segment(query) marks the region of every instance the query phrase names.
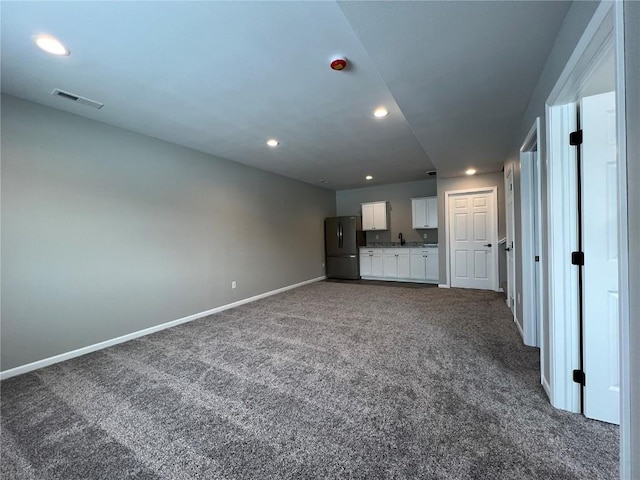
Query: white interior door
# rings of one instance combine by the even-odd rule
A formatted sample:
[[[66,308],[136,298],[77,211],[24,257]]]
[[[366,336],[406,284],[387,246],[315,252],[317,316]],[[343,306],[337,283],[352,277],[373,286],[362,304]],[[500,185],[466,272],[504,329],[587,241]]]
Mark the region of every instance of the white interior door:
[[[495,189],[473,192],[447,192],[448,218],[447,229],[451,287],[491,290],[497,290],[497,202]]]
[[[583,342],[584,349],[583,366],[586,378],[584,392],[584,412],[587,417],[618,424],[620,420],[620,390],[618,284],[617,156],[615,114],[615,92],[582,98],[580,105],[581,127],[583,131],[582,158],[582,182],[583,248],[585,256],[583,292]]]
[[[516,315],[515,297],[516,293],[516,284],[514,249],[515,241],[515,218],[514,203],[513,180],[513,168],[510,168],[505,180],[506,223],[506,244],[505,248],[506,252],[507,272],[507,303],[515,319]],[[522,331],[522,324],[520,328]]]
[[[533,181],[534,193],[533,197],[534,213],[534,236],[534,307],[532,319],[535,324],[536,338],[532,345],[543,349],[542,332],[542,322],[541,318],[544,301],[542,295],[542,243],[541,196],[540,175],[540,157],[537,148],[533,152]]]

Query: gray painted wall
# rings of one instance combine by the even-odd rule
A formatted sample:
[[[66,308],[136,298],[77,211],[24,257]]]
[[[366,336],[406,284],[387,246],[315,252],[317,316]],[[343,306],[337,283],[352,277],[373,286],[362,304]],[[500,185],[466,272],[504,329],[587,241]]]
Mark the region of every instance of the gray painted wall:
[[[489,187],[496,186],[498,195],[498,239],[505,237],[505,209],[504,186],[504,177],[502,172],[497,173],[459,177],[442,179],[438,179],[437,185],[438,195],[439,239],[439,252],[440,284],[446,283],[446,260],[445,227],[446,216],[444,210],[445,192],[450,191]]]
[[[1,368],[5,370],[323,275],[323,218],[335,215],[335,193],[330,191],[12,97],[2,96],[2,211],[1,254],[2,321]],[[231,290],[231,280],[239,282],[237,290]]]
[[[520,124],[511,149],[508,153],[505,165],[506,172],[511,164],[514,170],[514,199],[516,214],[515,223],[516,231],[521,232],[522,227],[520,211],[522,207],[521,200],[519,150],[536,117],[540,117],[540,143],[537,150],[541,156],[542,172],[542,221],[543,225],[547,223],[546,213],[547,209],[547,190],[545,181],[546,175],[546,142],[545,103],[574,49],[598,6],[598,2],[573,2],[567,14],[549,55],[525,113]],[[516,262],[516,297],[522,298],[522,257],[517,257]],[[542,262],[546,262],[548,258],[549,247],[543,234]],[[547,356],[544,363],[546,367],[544,374],[549,379],[550,358]],[[522,302],[516,304],[518,318],[523,319]],[[545,268],[543,285],[548,285],[548,273]],[[516,250],[521,252],[521,243],[516,241]],[[547,309],[543,316],[548,319],[549,314]],[[549,344],[548,338],[544,341]],[[545,333],[550,329],[546,328]],[[550,354],[550,350],[545,353]]]
[[[337,215],[361,215],[361,203],[385,200],[389,202],[390,227],[389,231],[367,232],[367,242],[398,242],[399,232],[409,242],[418,242],[437,243],[438,229],[427,229],[413,230],[412,225],[412,215],[411,198],[437,196],[437,186],[435,178],[431,178],[420,181],[337,191],[336,196]],[[429,235],[425,241],[424,234]]]
[[[629,401],[630,413],[629,418],[623,418],[622,434],[628,442],[629,448],[623,454],[623,478],[640,478],[640,299],[638,295],[640,291],[640,190],[638,186],[640,182],[640,89],[638,89],[638,80],[640,76],[640,20],[640,2],[625,2],[623,6],[625,31],[625,60],[627,155],[627,171],[628,233],[629,255],[628,275],[629,281],[629,328],[627,342],[629,353],[629,370],[625,374],[630,386],[628,394],[623,391],[623,402]]]

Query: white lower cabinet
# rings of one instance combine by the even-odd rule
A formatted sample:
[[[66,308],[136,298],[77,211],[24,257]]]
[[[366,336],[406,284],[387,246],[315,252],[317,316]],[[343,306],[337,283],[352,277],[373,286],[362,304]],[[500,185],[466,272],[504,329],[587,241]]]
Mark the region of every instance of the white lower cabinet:
[[[366,248],[360,248],[360,274],[363,279],[380,279],[398,281],[410,281],[428,283],[438,283],[439,277],[438,252],[437,247],[432,247],[423,249],[401,248],[374,249]]]
[[[383,277],[383,249],[360,249],[360,273],[361,277]]]
[[[405,249],[385,249],[383,259],[383,269],[384,277],[389,278],[410,278],[410,253]]]
[[[411,278],[417,280],[424,280],[439,282],[439,258],[437,248],[426,248],[424,249],[412,249],[411,256]]]

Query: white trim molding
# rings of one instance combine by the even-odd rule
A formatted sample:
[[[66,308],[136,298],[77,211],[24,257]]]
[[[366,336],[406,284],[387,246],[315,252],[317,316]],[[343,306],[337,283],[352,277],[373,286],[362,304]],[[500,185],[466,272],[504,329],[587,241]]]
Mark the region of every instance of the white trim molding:
[[[637,87],[637,77],[630,72],[639,70],[640,61],[637,54],[640,37],[637,26],[640,15],[640,5],[634,2],[616,2],[614,13],[616,73],[616,109],[619,182],[618,186],[619,222],[619,292],[621,381],[620,468],[621,478],[640,478],[640,430],[638,421],[640,408],[640,377],[638,373],[640,368],[638,334],[640,322],[631,323],[631,311],[635,311],[635,320],[638,319],[638,309],[630,306],[633,301],[638,306],[637,296],[630,299],[635,277],[636,292],[638,283],[638,262],[631,263],[634,256],[631,245],[634,245],[636,259],[638,250],[638,215],[633,213],[638,211],[637,192],[632,193],[628,186],[634,184],[633,170],[638,171],[637,161],[640,141],[637,134],[627,136],[626,131],[638,131],[638,115],[633,113],[640,110],[640,98]],[[628,165],[634,161],[627,152],[635,152],[635,168]],[[630,91],[625,90],[628,85],[634,88]]]
[[[550,357],[550,377],[547,381],[553,391],[552,403],[555,407],[573,412],[580,412],[580,386],[573,382],[572,371],[579,368],[578,269],[570,263],[571,253],[577,249],[577,196],[576,149],[568,144],[569,133],[577,128],[576,104],[570,103],[565,105],[547,107],[547,190],[548,194],[547,213],[547,233],[549,264],[549,273],[547,297],[549,301],[549,316],[548,320]]]
[[[4,371],[0,372],[0,380],[3,380],[61,362],[103,349],[173,327],[233,308],[293,289],[309,284],[324,280],[327,276],[321,276],[295,284],[287,286],[228,304],[213,308],[209,310],[171,321],[91,345],[40,360]]]

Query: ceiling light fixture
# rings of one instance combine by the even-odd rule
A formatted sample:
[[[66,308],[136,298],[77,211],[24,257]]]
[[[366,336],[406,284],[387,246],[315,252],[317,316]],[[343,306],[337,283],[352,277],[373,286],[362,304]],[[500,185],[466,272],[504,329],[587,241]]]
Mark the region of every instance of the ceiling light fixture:
[[[389,114],[388,113],[387,109],[383,107],[380,107],[376,109],[373,114],[375,118],[382,118],[387,116]]]
[[[476,172],[476,170],[472,168],[470,168],[465,171],[465,173],[468,175],[474,175]]]
[[[367,180],[371,180],[374,178],[370,175],[368,175],[364,178]]]
[[[275,147],[279,145],[279,144],[278,140],[274,139],[270,139],[266,142],[267,144],[267,145],[271,147]]]
[[[61,56],[66,56],[70,55],[70,51],[58,40],[54,37],[50,35],[36,35],[32,37],[36,45],[41,49],[51,54]]]

